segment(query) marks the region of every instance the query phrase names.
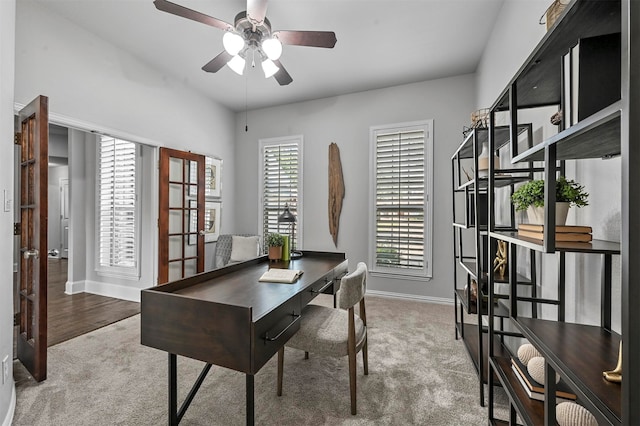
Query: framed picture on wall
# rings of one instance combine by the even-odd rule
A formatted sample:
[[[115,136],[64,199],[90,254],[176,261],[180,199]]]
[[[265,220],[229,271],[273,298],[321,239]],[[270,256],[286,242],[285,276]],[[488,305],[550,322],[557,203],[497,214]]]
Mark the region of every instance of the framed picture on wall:
[[[204,228],[205,234],[205,243],[209,242],[213,242],[217,241],[220,233],[221,213],[221,202],[205,201],[205,224]]]
[[[214,242],[218,240],[220,228],[221,214],[221,202],[217,201],[206,201],[205,204],[204,233],[204,239],[205,243]],[[189,219],[189,230],[190,232],[188,244],[194,246],[197,242],[197,238],[199,231],[197,225],[197,202],[194,200],[189,200],[189,206],[190,210]]]
[[[218,158],[210,157],[206,157],[205,166],[205,196],[208,198],[221,198],[221,178],[222,160]]]

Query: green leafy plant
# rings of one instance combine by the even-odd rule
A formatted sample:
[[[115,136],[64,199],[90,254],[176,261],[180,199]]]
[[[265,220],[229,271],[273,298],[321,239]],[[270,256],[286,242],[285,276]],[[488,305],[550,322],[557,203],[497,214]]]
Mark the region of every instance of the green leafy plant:
[[[266,241],[268,246],[271,247],[280,247],[284,245],[284,238],[281,234],[275,233],[269,233],[267,236]]]
[[[511,199],[517,211],[526,210],[529,206],[540,207],[544,206],[544,180],[532,180],[519,187],[513,194]],[[572,206],[582,207],[588,205],[588,193],[584,191],[584,187],[572,180],[567,180],[564,176],[560,176],[556,182],[556,202],[568,202]]]

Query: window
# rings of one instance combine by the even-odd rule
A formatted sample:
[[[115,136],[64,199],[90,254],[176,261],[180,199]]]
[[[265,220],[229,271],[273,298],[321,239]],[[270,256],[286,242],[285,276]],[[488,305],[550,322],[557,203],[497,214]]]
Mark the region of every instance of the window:
[[[136,144],[126,141],[107,136],[102,136],[98,147],[97,172],[97,237],[97,269],[101,274],[134,277],[139,277],[138,242],[138,233],[139,213],[137,205],[138,180],[136,171],[137,167],[138,150]]]
[[[371,127],[370,131],[371,163],[371,198],[370,261],[372,273],[396,275],[406,278],[422,278],[431,276],[431,238],[432,208],[429,198],[432,188],[432,132],[433,120],[428,121]]]
[[[302,192],[302,136],[291,136],[293,137],[265,139],[260,140],[260,153],[261,163],[260,186],[261,196],[259,228],[264,236],[271,232],[295,236],[295,241],[290,244],[293,249],[302,247]],[[286,222],[278,222],[278,218],[283,212],[287,205],[292,214],[296,216],[297,221],[293,224]]]

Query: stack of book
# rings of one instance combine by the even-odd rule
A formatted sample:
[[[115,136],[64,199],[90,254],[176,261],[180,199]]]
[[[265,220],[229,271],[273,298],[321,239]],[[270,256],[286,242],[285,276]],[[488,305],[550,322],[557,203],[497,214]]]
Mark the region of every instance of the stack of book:
[[[588,226],[580,226],[564,225],[562,226],[556,226],[555,241],[568,242],[590,242],[592,239],[592,228]],[[518,234],[519,236],[533,239],[542,240],[544,233],[544,225],[526,224],[520,224],[518,227]]]
[[[530,398],[541,401],[545,400],[544,386],[532,379],[527,370],[527,367],[522,364],[516,357],[512,357],[512,370],[519,381]],[[576,396],[566,384],[561,380],[556,386],[556,401],[559,402],[576,400]]]

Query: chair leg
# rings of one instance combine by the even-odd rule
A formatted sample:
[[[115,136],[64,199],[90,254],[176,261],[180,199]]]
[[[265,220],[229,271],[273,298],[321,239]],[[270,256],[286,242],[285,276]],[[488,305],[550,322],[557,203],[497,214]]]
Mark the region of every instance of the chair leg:
[[[305,358],[303,359],[309,359],[309,352],[305,351]]]
[[[350,351],[348,356],[349,360],[349,375],[350,387],[351,409],[351,414],[356,416],[357,412],[356,391],[356,354]]]
[[[368,338],[365,337],[365,341],[362,348],[363,362],[364,370],[364,374],[368,376]]]
[[[277,396],[282,396],[283,374],[284,349],[284,345],[283,347],[279,349],[278,353],[277,364]]]
[[[350,385],[351,407],[351,415],[357,415],[356,400],[356,358],[355,335],[354,307],[352,307],[348,309],[348,316],[349,320],[348,325],[348,349],[349,369]]]

